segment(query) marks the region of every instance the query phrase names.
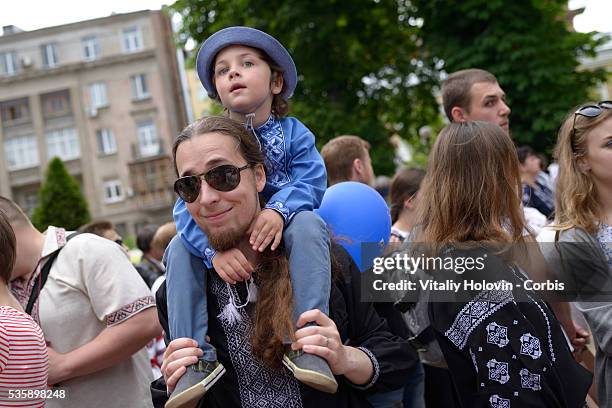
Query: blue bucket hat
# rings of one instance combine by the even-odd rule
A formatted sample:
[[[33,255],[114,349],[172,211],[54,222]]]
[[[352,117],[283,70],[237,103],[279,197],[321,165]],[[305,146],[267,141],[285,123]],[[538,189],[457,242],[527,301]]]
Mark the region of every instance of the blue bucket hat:
[[[198,77],[210,97],[214,98],[217,94],[215,87],[212,80],[212,65],[217,54],[223,49],[231,45],[243,45],[259,49],[266,53],[276,64],[283,68],[284,89],[281,94],[283,98],[288,99],[292,96],[297,84],[297,71],[292,58],[287,50],[275,38],[264,32],[253,28],[240,26],[235,26],[223,29],[215,33],[205,40],[198,53],[196,63]]]

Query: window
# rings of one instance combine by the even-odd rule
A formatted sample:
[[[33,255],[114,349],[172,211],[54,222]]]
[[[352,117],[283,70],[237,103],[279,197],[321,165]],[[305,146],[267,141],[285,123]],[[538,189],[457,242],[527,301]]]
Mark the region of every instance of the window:
[[[107,128],[104,128],[96,131],[99,152],[104,155],[108,155],[116,153],[117,151],[116,141],[113,133],[111,129]]]
[[[8,170],[15,170],[39,166],[39,161],[36,137],[33,135],[28,135],[26,136],[21,136],[8,139],[5,140],[4,144]]]
[[[48,158],[57,157],[63,160],[70,160],[80,157],[80,149],[78,137],[75,128],[65,128],[51,131],[46,134],[46,138],[48,154]]]
[[[47,68],[51,68],[58,65],[58,61],[56,49],[56,44],[52,43],[48,44],[41,45],[41,50],[43,62],[43,66]]]
[[[48,118],[50,117],[63,116],[68,114],[71,112],[70,99],[70,95],[68,90],[60,91],[41,95],[41,100],[43,111],[44,117]]]
[[[13,51],[6,52],[0,53],[0,70],[2,74],[7,75],[14,75],[17,73],[18,69],[16,53]]]
[[[123,30],[123,48],[124,52],[128,53],[140,51],[143,47],[142,38],[141,32],[139,27],[131,27]]]
[[[21,201],[21,206],[25,213],[31,217],[35,209],[38,204],[38,193],[35,191],[30,191],[23,193]]]
[[[132,95],[133,99],[138,100],[145,99],[150,97],[145,74],[140,74],[132,76],[131,77]]]
[[[82,38],[83,57],[86,61],[90,61],[94,60],[98,58],[100,54],[99,44],[96,36],[89,36]]]
[[[160,153],[160,146],[155,126],[153,121],[146,121],[144,122],[138,123],[137,127],[138,143],[139,151],[141,157],[153,156]]]
[[[125,200],[124,199],[123,191],[120,180],[114,180],[108,181],[104,183],[104,201],[107,203],[113,203]]]
[[[0,109],[3,126],[6,127],[25,123],[29,122],[30,118],[29,111],[29,106],[28,97],[19,99],[7,101],[0,103]]]
[[[93,109],[104,107],[108,105],[107,95],[106,84],[102,82],[99,82],[90,84],[90,107]]]

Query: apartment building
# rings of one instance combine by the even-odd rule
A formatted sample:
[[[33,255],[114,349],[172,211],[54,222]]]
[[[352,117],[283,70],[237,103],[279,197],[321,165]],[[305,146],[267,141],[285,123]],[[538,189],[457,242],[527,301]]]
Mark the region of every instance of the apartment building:
[[[158,224],[171,220],[171,209],[175,198],[172,188],[174,176],[171,160],[171,146],[176,135],[186,124],[186,115],[170,21],[161,11],[146,10],[25,32],[13,26],[4,27],[4,34],[0,38],[0,194],[11,197],[30,213],[37,204],[37,197],[49,160],[55,156],[63,160],[68,170],[80,183],[93,218],[111,220],[122,234],[134,235],[145,222]]]
[[[605,81],[599,84],[598,88],[594,91],[593,99],[602,100],[608,100],[612,99],[612,40],[610,40],[601,46],[597,51],[596,57],[581,60],[581,68],[586,69],[595,69],[602,68],[607,71],[607,77]],[[612,32],[606,33],[608,36],[612,36]]]

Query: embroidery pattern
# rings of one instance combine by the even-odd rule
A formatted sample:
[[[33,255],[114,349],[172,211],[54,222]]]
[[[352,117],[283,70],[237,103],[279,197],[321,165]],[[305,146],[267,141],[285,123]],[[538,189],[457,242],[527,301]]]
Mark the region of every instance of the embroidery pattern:
[[[287,162],[285,140],[285,136],[280,121],[277,120],[271,115],[267,122],[255,130],[262,145],[262,151],[264,154],[266,171],[267,183],[277,187],[283,186],[291,181],[287,169]]]
[[[521,378],[521,387],[527,389],[532,389],[533,391],[537,391],[541,390],[540,381],[540,375],[538,374],[531,373],[525,368],[520,370],[519,374]]]
[[[274,370],[264,365],[253,357],[251,345],[249,340],[253,325],[253,321],[243,307],[238,310],[242,318],[230,325],[228,319],[221,319],[221,325],[226,336],[229,355],[237,376],[241,407],[248,408],[270,407],[275,408],[303,408],[298,382],[284,366],[279,370]],[[215,274],[211,274],[210,289],[217,298],[217,304],[221,310],[229,301],[228,293],[225,289],[225,283]]]
[[[600,245],[602,249],[607,260],[608,266],[612,269],[612,226],[608,225],[604,223],[601,223],[597,232],[596,238]]]
[[[478,368],[475,354],[472,351],[470,347],[468,350],[472,360],[472,362],[474,366],[476,373],[478,373]]]
[[[445,336],[460,349],[464,348],[471,333],[482,321],[513,300],[512,290],[495,290],[493,291],[483,291],[476,295],[474,299],[467,303],[458,314],[450,328],[445,332]]]
[[[501,398],[499,395],[495,394],[489,398],[490,405],[491,403],[491,408],[510,408],[510,400],[508,399]]]
[[[521,354],[526,355],[530,357],[535,360],[541,356],[542,352],[540,346],[540,342],[538,338],[534,336],[529,333],[524,333],[520,338],[521,345],[520,352]]]
[[[378,379],[380,375],[380,367],[378,361],[372,352],[368,349],[364,347],[356,347],[368,355],[373,365],[374,371],[374,373],[371,380],[368,384],[361,386],[355,386],[355,388],[362,389],[362,390],[370,388],[371,386],[375,384]]]
[[[548,316],[544,310],[537,301],[535,301],[528,293],[527,295],[532,302],[537,306],[544,318],[546,322],[547,326],[547,333],[548,341],[550,352],[550,357],[553,362],[557,361],[556,360],[552,340],[551,327],[550,322]]]
[[[500,325],[495,322],[492,322],[487,325],[486,329],[487,333],[487,343],[496,345],[500,348],[505,347],[509,342],[507,335],[508,331],[507,327]]]
[[[286,223],[290,215],[290,211],[283,203],[278,201],[273,201],[275,202],[270,202],[266,204],[265,208],[272,209],[273,209],[279,212],[283,217]]]
[[[508,363],[504,362],[498,362],[496,359],[492,359],[487,362],[487,366],[489,369],[489,379],[504,384],[509,381]]]
[[[138,299],[133,302],[129,304],[124,306],[120,309],[115,312],[111,313],[106,316],[106,323],[107,327],[109,327],[122,322],[137,313],[146,308],[150,307],[155,306],[155,299],[151,296],[147,296]]]

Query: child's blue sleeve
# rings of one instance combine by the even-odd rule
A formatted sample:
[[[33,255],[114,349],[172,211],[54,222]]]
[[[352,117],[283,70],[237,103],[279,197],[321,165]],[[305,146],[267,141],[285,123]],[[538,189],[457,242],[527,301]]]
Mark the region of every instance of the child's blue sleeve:
[[[287,224],[298,211],[311,211],[319,207],[327,186],[327,177],[324,162],[315,145],[315,137],[309,129],[295,118],[284,118],[281,122],[289,144],[288,148],[290,161],[286,164],[291,181],[282,187],[270,197],[265,207],[279,211]]]
[[[177,234],[187,249],[195,256],[203,259],[204,263],[208,268],[212,268],[212,260],[216,252],[211,248],[207,237],[197,224],[193,219],[187,209],[185,202],[180,197],[176,202],[173,211],[173,216],[176,226]]]

